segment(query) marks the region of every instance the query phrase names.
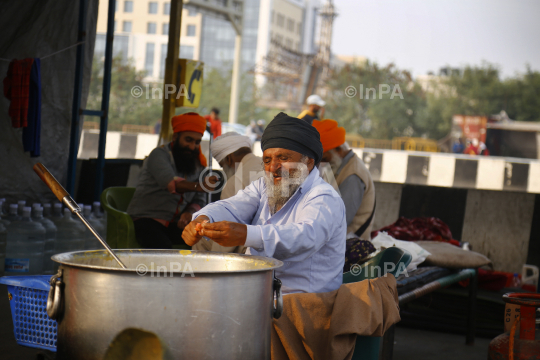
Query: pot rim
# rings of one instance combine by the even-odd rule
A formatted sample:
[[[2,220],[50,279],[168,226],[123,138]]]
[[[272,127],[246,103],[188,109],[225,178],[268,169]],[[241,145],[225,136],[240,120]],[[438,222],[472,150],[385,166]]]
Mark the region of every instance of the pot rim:
[[[225,258],[225,257],[238,259],[242,261],[261,261],[260,268],[237,270],[218,271],[216,270],[198,270],[192,272],[202,274],[220,274],[260,272],[265,271],[274,270],[283,266],[283,262],[274,258],[244,254],[210,252],[193,250],[159,249],[113,249],[114,253],[128,266],[127,262],[125,259],[134,255],[136,258],[140,254],[145,254],[160,253],[164,255],[179,255],[189,257],[196,257]],[[74,251],[52,255],[51,259],[55,262],[67,266],[79,268],[138,273],[137,264],[130,266],[125,269],[120,267],[106,250],[88,250],[84,251]],[[115,265],[115,267],[85,264],[78,263],[74,262],[75,259],[87,257],[89,255],[105,258]],[[172,273],[182,273],[182,269],[178,271],[172,271]]]

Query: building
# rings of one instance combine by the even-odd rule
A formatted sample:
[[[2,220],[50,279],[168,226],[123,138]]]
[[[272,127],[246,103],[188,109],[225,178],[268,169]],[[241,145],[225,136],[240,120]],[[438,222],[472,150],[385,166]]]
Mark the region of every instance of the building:
[[[292,50],[305,53],[315,53],[315,31],[317,24],[317,9],[320,0],[244,0],[244,9],[242,51],[242,70],[246,72],[252,70],[257,63],[263,60],[270,50],[270,46],[272,39]],[[147,81],[157,81],[164,77],[164,66],[167,49],[170,2],[166,0],[117,0],[115,18],[115,38],[113,48],[115,56],[121,54],[127,59],[133,59],[136,68],[147,72]],[[230,22],[223,17],[205,10],[200,10],[189,6],[184,6],[182,18],[180,57],[203,61],[207,68],[212,67],[230,69],[234,60],[235,32]],[[107,6],[99,6],[95,53],[98,57],[104,55],[107,18]]]
[[[142,1],[138,0],[116,0],[115,31],[113,47],[114,56],[122,55],[124,59],[132,59],[137,70],[145,70],[147,74],[146,81],[157,82],[164,77],[168,38],[169,26],[170,2],[165,0]],[[203,15],[189,8],[184,8],[182,13],[180,58],[200,60]],[[99,8],[98,16],[95,53],[98,58],[104,56],[106,37],[108,8],[105,1]]]

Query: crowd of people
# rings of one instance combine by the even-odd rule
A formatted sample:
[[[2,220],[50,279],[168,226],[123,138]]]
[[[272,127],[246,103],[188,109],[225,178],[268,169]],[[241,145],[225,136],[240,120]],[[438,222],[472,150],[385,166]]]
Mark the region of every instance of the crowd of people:
[[[264,123],[253,124],[247,135],[230,132],[221,135],[219,110],[214,108],[207,118],[193,112],[172,117],[173,136],[172,141],[153,150],[143,164],[134,196],[127,211],[134,220],[137,241],[145,248],[166,249],[178,244],[190,246],[195,250],[206,251],[244,253],[275,258],[284,262],[284,266],[275,271],[283,283],[284,293],[310,292],[323,292],[335,290],[341,285],[347,238],[369,240],[375,209],[375,188],[369,172],[362,160],[348,146],[345,140],[345,129],[334,120],[324,118],[324,102],[317,94],[307,98],[308,109],[297,117],[290,116],[282,112],[276,115],[264,130]],[[207,127],[211,128],[215,139],[211,144],[211,154],[222,168],[226,178],[224,188],[218,188],[219,180],[216,176],[200,177],[208,162],[200,148],[201,139]],[[222,190],[220,200],[207,204],[207,192]],[[260,138],[263,158],[253,155],[252,143]]]
[[[476,155],[489,156],[490,154],[484,142],[480,141],[476,138],[468,139],[464,142],[463,138],[458,138],[454,143],[452,147],[452,152],[458,154]]]

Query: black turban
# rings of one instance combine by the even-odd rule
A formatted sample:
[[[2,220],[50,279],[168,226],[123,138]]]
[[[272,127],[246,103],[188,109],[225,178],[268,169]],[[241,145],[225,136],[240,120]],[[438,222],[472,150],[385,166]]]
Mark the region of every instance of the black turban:
[[[271,148],[282,148],[294,151],[306,156],[315,160],[316,165],[322,160],[323,148],[320,139],[320,134],[313,126],[302,120],[289,116],[281,111],[270,123],[266,128],[262,136],[261,143],[262,151]]]

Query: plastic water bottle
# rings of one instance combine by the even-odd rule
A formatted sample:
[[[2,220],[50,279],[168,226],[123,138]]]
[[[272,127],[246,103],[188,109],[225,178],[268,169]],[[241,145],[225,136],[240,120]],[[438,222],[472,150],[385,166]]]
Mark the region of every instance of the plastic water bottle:
[[[4,219],[7,220],[10,222],[21,220],[19,219],[21,218],[18,214],[18,205],[16,204],[10,204],[9,211],[9,215]]]
[[[6,255],[7,235],[7,231],[3,224],[1,222],[0,225],[0,276],[4,276],[5,261]]]
[[[101,211],[101,203],[97,201],[98,202],[93,202],[93,205],[92,205],[94,217],[101,221],[102,222],[105,229],[107,229],[107,214],[102,212]]]
[[[102,238],[105,239],[105,229],[102,222],[98,219],[92,214],[92,206],[86,205],[88,206],[84,206],[83,215]],[[85,241],[85,249],[90,250],[103,249],[103,246],[97,238],[88,230],[87,231]]]
[[[9,219],[8,218],[9,215],[3,212],[3,207],[4,199],[0,199],[0,224],[1,224],[5,227],[7,227],[10,223]],[[2,269],[3,271],[3,268]]]
[[[57,227],[57,235],[55,245],[55,254],[74,251],[84,250],[85,240],[85,227],[80,221],[72,218],[70,209],[64,209],[64,214],[63,218],[55,223]]]
[[[38,222],[42,224],[46,231],[44,251],[43,268],[43,274],[53,274],[55,267],[55,263],[51,258],[55,253],[55,245],[57,230],[57,228],[53,222],[43,216],[43,207],[34,207],[34,221]]]
[[[22,216],[24,207],[26,206],[26,202],[25,200],[22,200],[18,201],[18,213],[16,213],[20,216]]]
[[[51,205],[50,203],[46,203],[44,204],[43,205],[43,216],[46,218],[50,218],[52,216],[52,212]]]
[[[5,275],[23,275],[40,274],[43,270],[43,259],[46,231],[42,224],[31,220],[31,207],[24,207],[21,219],[11,223],[7,229],[7,244],[5,266]]]
[[[51,220],[56,224],[60,221],[61,221],[63,217],[62,210],[62,204],[60,203],[55,203],[54,206],[53,211],[51,216]]]

